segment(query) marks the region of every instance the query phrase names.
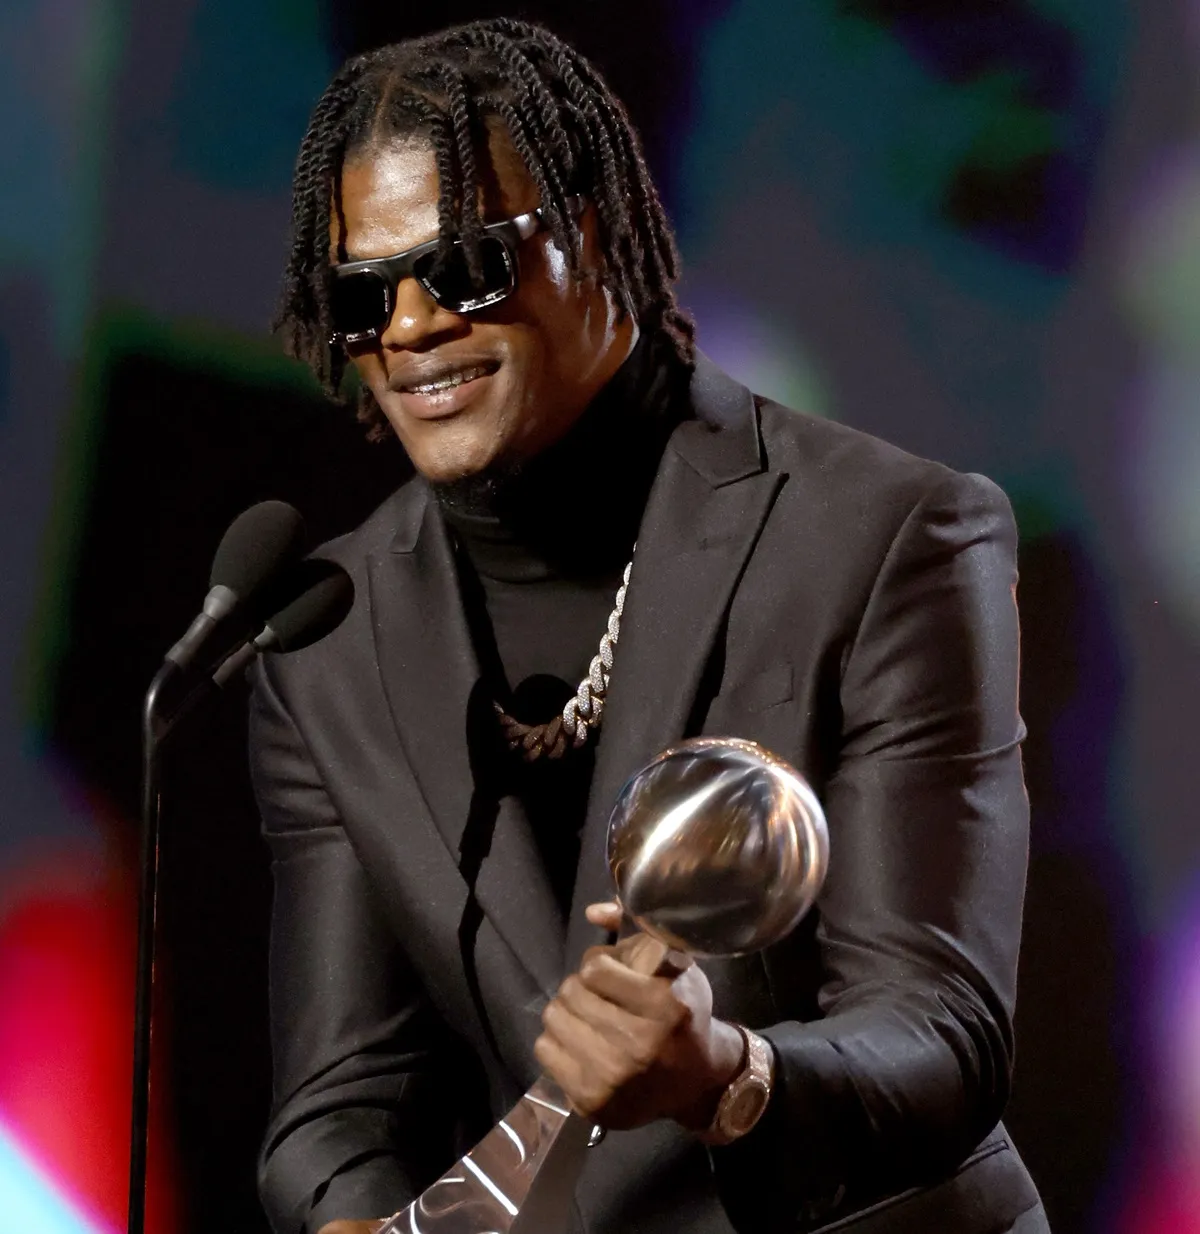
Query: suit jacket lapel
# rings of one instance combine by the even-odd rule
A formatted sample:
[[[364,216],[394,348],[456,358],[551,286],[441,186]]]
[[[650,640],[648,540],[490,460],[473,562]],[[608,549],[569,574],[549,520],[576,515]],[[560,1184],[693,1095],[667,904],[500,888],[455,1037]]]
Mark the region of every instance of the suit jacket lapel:
[[[750,393],[700,356],[691,388],[696,419],[682,423],[670,439],[641,526],[614,664],[583,837],[565,957],[569,970],[599,936],[582,915],[585,905],[613,896],[605,854],[608,817],[623,783],[663,749],[683,737],[700,681],[738,580],[784,476],[763,470],[756,409]]]
[[[497,803],[471,761],[469,727],[477,722],[491,723],[490,698],[483,686],[460,595],[450,540],[427,489],[415,483],[412,497],[403,507],[390,551],[373,556],[370,565],[373,630],[383,683],[399,738],[432,820],[478,904],[545,993],[553,993],[562,972],[562,931],[558,911],[527,822],[510,797]],[[459,910],[465,923],[471,920],[470,899],[466,895]]]

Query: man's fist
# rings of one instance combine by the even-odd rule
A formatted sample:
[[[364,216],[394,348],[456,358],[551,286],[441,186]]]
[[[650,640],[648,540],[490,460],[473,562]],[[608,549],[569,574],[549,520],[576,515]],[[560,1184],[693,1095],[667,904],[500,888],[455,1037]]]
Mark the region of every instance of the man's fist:
[[[568,977],[543,1012],[544,1031],[535,1044],[535,1057],[565,1091],[578,1113],[611,1130],[638,1127],[665,1116],[697,1132],[708,1128],[722,1093],[741,1068],[745,1043],[738,1029],[712,1017],[712,991],[705,974],[694,964],[668,976],[646,976],[629,965],[651,940],[638,933],[611,946],[593,947],[585,954],[578,972]],[[588,907],[588,920],[613,932],[620,927],[621,909],[615,904],[596,904]]]
[[[368,1220],[336,1220],[321,1227],[317,1234],[375,1234],[387,1222],[387,1218]]]

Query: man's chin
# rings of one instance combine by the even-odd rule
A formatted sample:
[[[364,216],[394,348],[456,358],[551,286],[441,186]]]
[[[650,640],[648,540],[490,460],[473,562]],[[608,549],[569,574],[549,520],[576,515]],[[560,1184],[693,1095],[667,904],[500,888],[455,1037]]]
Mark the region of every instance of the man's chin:
[[[408,447],[409,457],[417,471],[430,483],[441,485],[454,484],[482,476],[494,470],[498,464],[499,454],[492,443],[460,443],[442,442],[431,448],[415,449]]]
[[[416,470],[431,483],[442,484],[451,483],[484,473],[492,467],[501,453],[504,441],[488,417],[469,416],[465,414],[439,421],[414,423],[387,416]]]

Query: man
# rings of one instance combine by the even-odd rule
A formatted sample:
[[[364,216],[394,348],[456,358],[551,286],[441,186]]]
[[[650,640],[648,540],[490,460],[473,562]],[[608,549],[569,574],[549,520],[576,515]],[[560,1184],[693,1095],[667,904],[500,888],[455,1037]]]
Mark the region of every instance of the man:
[[[503,19],[466,26],[351,60],[319,101],[297,162],[293,243],[281,321],[288,344],[336,392],[347,358],[359,378],[359,416],[400,438],[417,473],[361,527],[323,550],[353,575],[357,602],[343,626],[319,644],[262,668],[252,710],[252,764],[276,876],[271,975],[276,1104],[261,1163],[261,1192],[277,1233],[368,1231],[416,1196],[496,1121],[544,1067],[583,1114],[614,1131],[589,1153],[574,1205],[577,1228],[597,1232],[1045,1230],[1035,1189],[999,1121],[1008,1091],[1027,822],[1020,768],[1013,520],[996,487],[752,396],[693,350],[691,323],[674,300],[675,244],[625,113],[588,62],[540,28]],[[603,858],[605,820],[622,782],[666,746],[699,732],[752,738],[798,766],[827,805],[833,861],[818,907],[787,940],[759,955],[698,965],[679,976],[642,976],[625,962],[635,941],[603,942],[619,923]],[[762,1098],[739,1113],[731,1096],[750,1087]]]

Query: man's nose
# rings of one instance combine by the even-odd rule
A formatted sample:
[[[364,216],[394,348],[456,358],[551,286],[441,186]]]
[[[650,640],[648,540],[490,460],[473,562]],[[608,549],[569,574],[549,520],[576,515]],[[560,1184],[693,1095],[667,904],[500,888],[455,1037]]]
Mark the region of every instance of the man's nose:
[[[396,289],[395,304],[389,323],[380,337],[381,347],[385,350],[390,348],[408,350],[419,349],[428,345],[430,339],[441,335],[461,332],[465,323],[463,317],[441,307],[415,278],[409,277],[400,281]]]

